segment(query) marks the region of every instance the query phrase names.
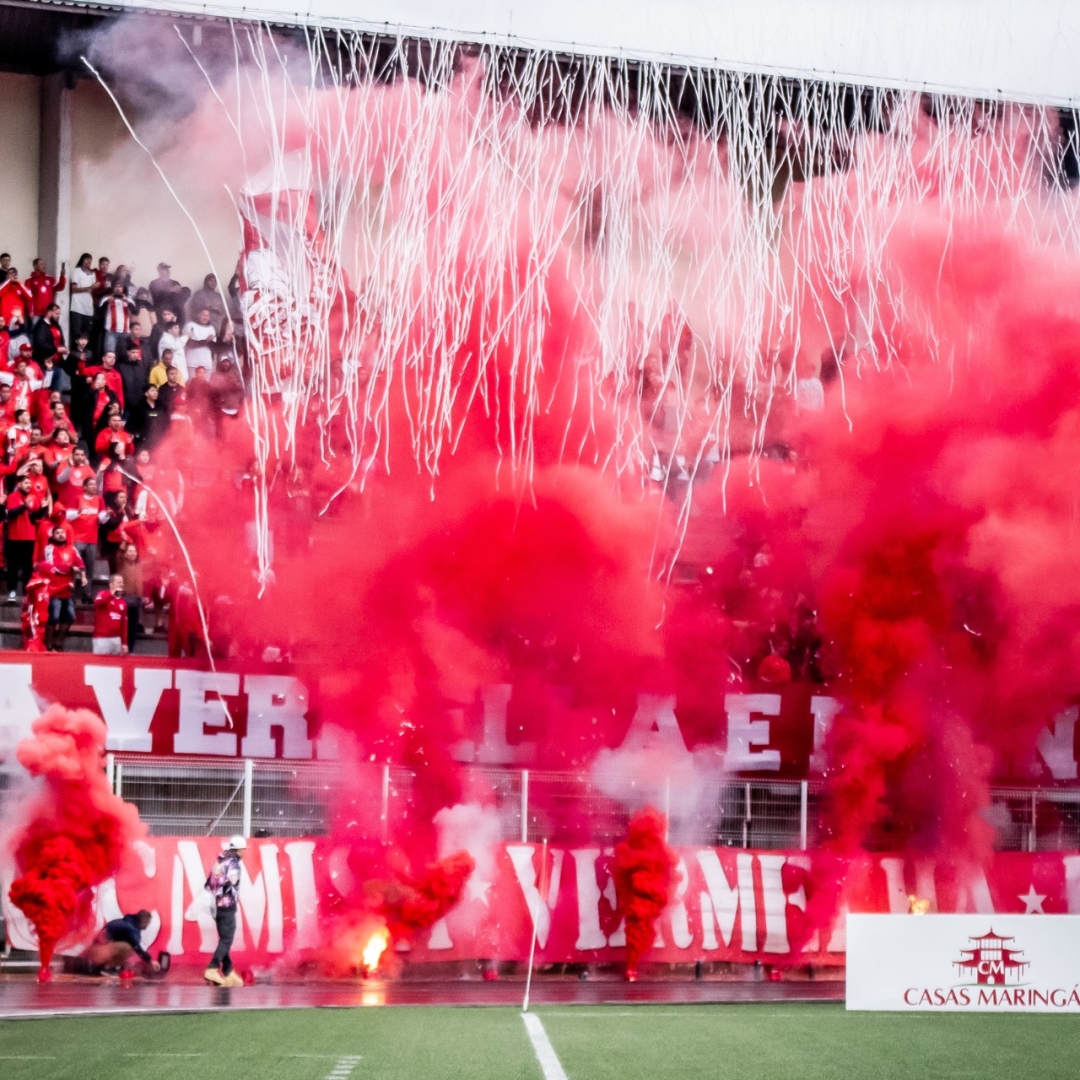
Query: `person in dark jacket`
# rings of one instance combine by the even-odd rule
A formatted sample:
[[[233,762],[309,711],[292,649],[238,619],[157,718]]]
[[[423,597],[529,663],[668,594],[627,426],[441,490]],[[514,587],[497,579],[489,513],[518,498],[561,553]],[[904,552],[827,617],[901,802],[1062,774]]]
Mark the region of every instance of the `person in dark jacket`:
[[[159,389],[151,384],[146,389],[142,398],[133,405],[127,425],[128,432],[134,437],[136,448],[152,450],[162,440],[169,430],[170,418],[168,412],[159,402]]]
[[[98,933],[93,943],[81,957],[65,957],[65,971],[74,974],[97,975],[119,973],[134,956],[141,962],[138,966],[140,974],[149,975],[161,973],[169,967],[169,953],[159,953],[159,960],[155,962],[142,944],[142,934],[152,922],[152,914],[145,909],[107,922]]]

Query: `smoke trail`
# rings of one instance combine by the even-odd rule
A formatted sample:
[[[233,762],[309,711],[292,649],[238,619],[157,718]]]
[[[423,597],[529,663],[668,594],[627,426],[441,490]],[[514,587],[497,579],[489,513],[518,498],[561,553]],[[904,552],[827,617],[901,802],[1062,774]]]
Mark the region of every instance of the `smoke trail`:
[[[27,915],[37,931],[40,955],[40,979],[47,979],[54,950],[61,941],[76,939],[88,929],[92,888],[116,873],[130,843],[146,834],[136,809],[110,792],[103,768],[106,728],[101,718],[85,710],[69,711],[55,705],[33,723],[33,736],[18,745],[18,760],[29,773],[43,784],[22,808],[23,820],[11,837],[18,873],[9,890],[9,899]]]

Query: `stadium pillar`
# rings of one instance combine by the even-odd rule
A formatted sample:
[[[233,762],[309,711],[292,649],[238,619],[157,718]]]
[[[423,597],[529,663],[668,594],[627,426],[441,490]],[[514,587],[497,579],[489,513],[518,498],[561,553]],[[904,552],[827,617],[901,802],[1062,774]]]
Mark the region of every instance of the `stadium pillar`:
[[[41,79],[38,220],[38,255],[45,259],[48,272],[58,277],[61,264],[71,260],[72,167],[73,150],[72,141],[73,92],[67,73],[61,72],[45,76]],[[68,306],[68,293],[65,289],[58,297],[66,326]]]
[[[529,789],[529,770],[524,768],[521,772],[521,804],[520,808],[521,824],[521,843],[528,843],[528,837]]]
[[[116,794],[116,762],[114,753],[108,753],[106,756],[106,776],[109,789],[113,794]]]
[[[387,842],[389,834],[389,807],[390,785],[390,763],[384,763],[382,771],[381,796],[381,825],[382,841]]]
[[[251,838],[252,811],[253,775],[253,760],[249,758],[244,760],[244,782],[242,828],[244,838]]]
[[[806,850],[808,846],[808,781],[804,779],[800,783],[800,793],[799,844],[800,850]]]

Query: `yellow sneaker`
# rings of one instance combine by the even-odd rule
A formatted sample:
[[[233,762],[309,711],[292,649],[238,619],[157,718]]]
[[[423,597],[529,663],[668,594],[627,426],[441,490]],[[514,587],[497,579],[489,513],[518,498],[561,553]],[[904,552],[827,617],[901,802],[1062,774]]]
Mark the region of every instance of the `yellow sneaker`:
[[[218,968],[210,967],[204,973],[204,979],[209,983],[220,986],[224,984],[223,976]]]
[[[229,975],[221,977],[220,985],[224,987],[237,987],[245,985],[242,977],[234,970]]]

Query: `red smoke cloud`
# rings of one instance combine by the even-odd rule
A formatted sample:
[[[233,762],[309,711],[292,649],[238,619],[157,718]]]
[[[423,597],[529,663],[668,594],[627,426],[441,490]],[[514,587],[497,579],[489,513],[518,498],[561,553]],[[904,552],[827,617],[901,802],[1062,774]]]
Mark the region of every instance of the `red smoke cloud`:
[[[24,809],[25,822],[14,834],[15,859],[19,874],[9,889],[10,900],[26,914],[37,930],[41,965],[39,978],[46,978],[55,947],[63,940],[72,940],[87,931],[91,914],[91,889],[116,873],[130,842],[146,834],[135,807],[110,792],[103,768],[106,728],[101,718],[85,710],[69,711],[55,705],[33,723],[33,736],[18,744],[17,759],[30,774],[44,782]]]
[[[631,817],[626,839],[616,845],[611,867],[619,910],[625,922],[627,979],[635,979],[641,957],[651,948],[655,939],[655,924],[668,903],[677,860],[666,844],[666,818],[651,808],[646,808]]]

